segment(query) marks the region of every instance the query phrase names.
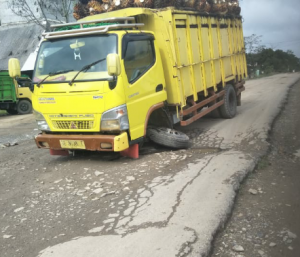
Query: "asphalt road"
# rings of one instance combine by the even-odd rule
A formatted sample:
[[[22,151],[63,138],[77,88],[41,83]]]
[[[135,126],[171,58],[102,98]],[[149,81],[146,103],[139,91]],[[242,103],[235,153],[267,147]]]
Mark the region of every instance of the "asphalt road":
[[[284,107],[274,121],[268,141],[270,145],[269,151],[259,162],[256,168],[247,178],[240,188],[237,198],[235,202],[234,209],[224,229],[221,229],[215,240],[212,257],[229,257],[233,256],[272,257],[295,257],[300,256],[300,201],[300,129],[300,117],[299,113],[300,105],[299,99],[300,95],[300,81],[291,88]]]
[[[0,239],[0,256],[48,257],[117,256],[152,256],[204,256],[209,254],[213,240],[219,228],[223,226],[231,212],[237,192],[243,179],[254,169],[260,157],[266,154],[270,144],[267,141],[272,124],[283,105],[290,87],[300,78],[300,74],[282,74],[248,82],[242,96],[242,106],[238,108],[238,114],[233,120],[203,119],[182,130],[190,136],[192,144],[191,149],[176,151],[148,146],[137,161],[121,157],[114,154],[89,153],[71,157],[54,157],[49,155],[48,151],[37,149],[31,137],[37,133],[32,116],[0,116],[0,144],[17,142],[17,145],[0,149],[0,227],[2,235]]]

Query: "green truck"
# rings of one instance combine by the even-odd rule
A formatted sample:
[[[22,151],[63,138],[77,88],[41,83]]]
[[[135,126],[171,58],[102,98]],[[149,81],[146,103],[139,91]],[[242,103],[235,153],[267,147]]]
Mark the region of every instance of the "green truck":
[[[30,82],[29,78],[32,76],[32,71],[27,71],[22,73],[20,77],[15,79],[10,77],[8,70],[0,70],[0,110],[6,110],[10,114],[27,114],[32,112],[31,92],[29,88]]]

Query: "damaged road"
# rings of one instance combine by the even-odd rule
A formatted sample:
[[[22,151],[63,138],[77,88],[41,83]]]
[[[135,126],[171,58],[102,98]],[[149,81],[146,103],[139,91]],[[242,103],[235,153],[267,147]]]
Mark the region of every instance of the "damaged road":
[[[0,239],[0,256],[22,256],[26,257],[37,256],[46,257],[113,256],[206,256],[210,251],[215,234],[228,218],[241,182],[255,167],[260,157],[266,153],[269,147],[267,140],[269,131],[286,98],[289,88],[300,78],[300,74],[281,74],[275,76],[247,82],[245,91],[242,96],[242,106],[238,108],[238,114],[233,120],[203,119],[182,130],[190,136],[193,145],[190,149],[178,151],[163,149],[145,152],[138,161],[120,157],[116,155],[99,153],[86,153],[73,157],[53,157],[46,151],[37,149],[33,140],[26,137],[36,133],[31,117],[10,125],[3,125],[2,119],[9,119],[13,116],[0,117],[0,144],[11,143],[15,136],[19,136],[18,145],[0,149],[0,227],[2,235]]]

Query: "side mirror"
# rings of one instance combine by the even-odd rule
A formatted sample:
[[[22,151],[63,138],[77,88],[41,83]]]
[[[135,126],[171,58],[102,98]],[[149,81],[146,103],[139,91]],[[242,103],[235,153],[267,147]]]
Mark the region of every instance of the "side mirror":
[[[19,60],[15,58],[12,58],[10,59],[9,60],[8,66],[9,70],[9,76],[13,78],[19,77],[21,76],[21,72]]]
[[[119,76],[121,72],[121,68],[120,59],[118,55],[119,54],[108,54],[107,57],[107,66],[108,74],[111,76]]]

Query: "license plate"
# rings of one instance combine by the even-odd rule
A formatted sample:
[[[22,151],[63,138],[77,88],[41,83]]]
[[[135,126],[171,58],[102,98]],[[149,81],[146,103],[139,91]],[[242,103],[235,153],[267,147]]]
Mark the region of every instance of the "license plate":
[[[86,149],[84,142],[85,141],[79,140],[60,140],[60,144],[62,148],[69,149]]]

